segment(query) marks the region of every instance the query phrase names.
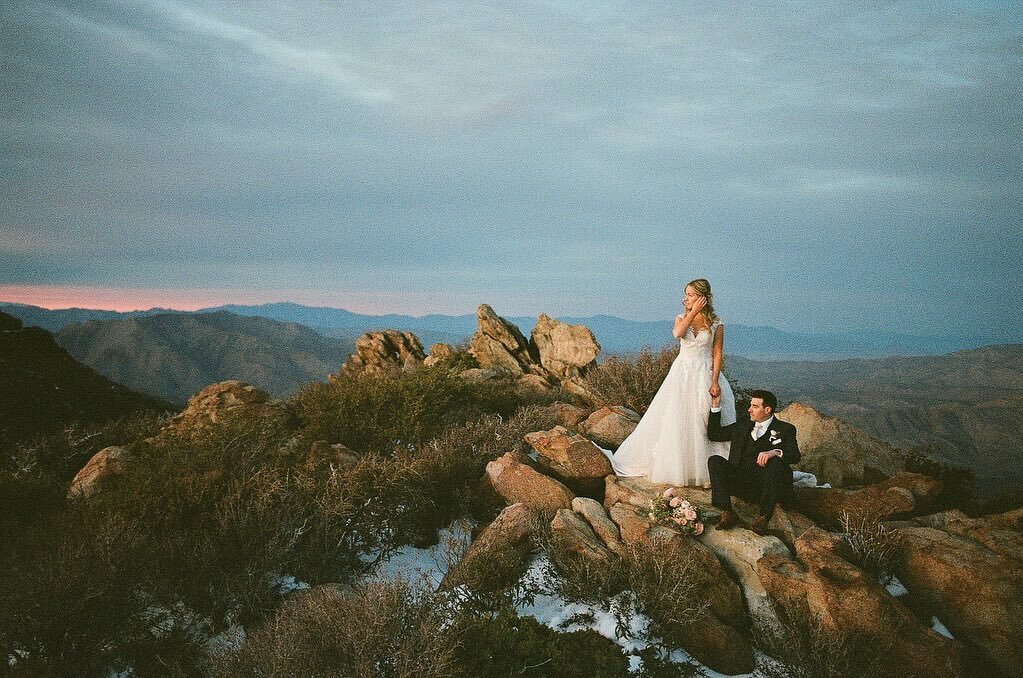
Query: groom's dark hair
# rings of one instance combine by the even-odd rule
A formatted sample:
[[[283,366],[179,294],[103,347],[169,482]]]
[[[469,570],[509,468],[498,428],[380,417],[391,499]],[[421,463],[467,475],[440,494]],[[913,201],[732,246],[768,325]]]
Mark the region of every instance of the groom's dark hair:
[[[777,405],[777,398],[771,391],[757,389],[750,392],[751,398],[758,398],[762,399],[763,405],[771,408],[772,413],[776,411]]]

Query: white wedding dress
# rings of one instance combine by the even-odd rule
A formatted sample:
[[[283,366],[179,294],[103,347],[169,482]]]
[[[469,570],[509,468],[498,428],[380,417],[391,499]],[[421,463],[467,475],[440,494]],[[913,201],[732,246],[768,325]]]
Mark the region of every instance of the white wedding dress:
[[[720,324],[716,322],[709,328],[694,334],[689,328],[681,339],[679,353],[646,412],[634,431],[610,458],[617,476],[646,476],[652,482],[686,486],[710,487],[707,459],[713,454],[728,456],[729,442],[711,442],[707,436],[712,368],[712,351],[714,331]],[[736,422],[735,401],[730,385],[722,373],[718,381],[721,390],[722,426]]]

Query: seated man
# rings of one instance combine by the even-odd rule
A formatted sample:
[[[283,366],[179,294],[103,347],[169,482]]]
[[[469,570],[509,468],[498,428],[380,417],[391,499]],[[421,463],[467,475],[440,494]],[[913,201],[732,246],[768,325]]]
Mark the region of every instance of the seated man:
[[[759,515],[750,527],[759,534],[764,534],[769,520],[777,503],[789,497],[792,490],[793,474],[790,465],[798,463],[800,459],[795,427],[774,417],[777,400],[773,393],[763,390],[753,390],[749,410],[750,419],[721,427],[720,396],[712,398],[708,426],[708,438],[713,441],[731,441],[728,459],[715,454],[707,460],[712,489],[712,504],[723,511],[716,529],[727,530],[741,522],[732,509],[731,497],[740,496],[759,502]]]

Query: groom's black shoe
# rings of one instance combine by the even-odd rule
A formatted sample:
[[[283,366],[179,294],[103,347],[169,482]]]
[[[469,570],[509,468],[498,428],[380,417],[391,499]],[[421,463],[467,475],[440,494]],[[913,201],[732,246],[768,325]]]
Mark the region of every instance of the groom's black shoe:
[[[738,525],[741,521],[737,514],[729,509],[724,509],[721,514],[715,529],[722,530],[728,530]]]

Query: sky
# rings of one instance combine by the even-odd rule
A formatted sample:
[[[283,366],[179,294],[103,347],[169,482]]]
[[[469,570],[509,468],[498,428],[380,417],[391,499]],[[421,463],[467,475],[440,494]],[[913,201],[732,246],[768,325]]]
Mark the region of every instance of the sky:
[[[913,334],[979,334],[1023,342],[1023,66],[1023,8],[1012,2],[767,2],[607,1],[449,2],[390,0],[335,2],[162,0],[65,2],[13,0],[0,9],[0,299],[54,307],[149,308],[289,300],[373,313],[470,313],[486,302],[502,315],[612,315],[646,321],[677,314],[684,286],[692,278],[709,278],[722,320],[796,331],[897,331]]]

